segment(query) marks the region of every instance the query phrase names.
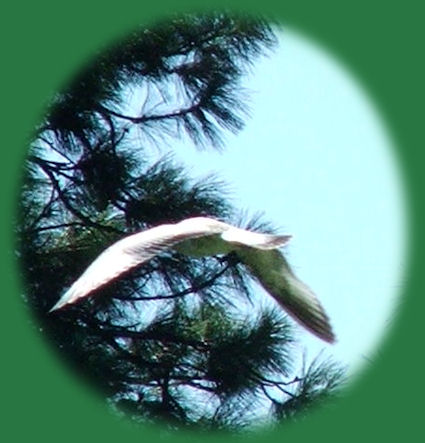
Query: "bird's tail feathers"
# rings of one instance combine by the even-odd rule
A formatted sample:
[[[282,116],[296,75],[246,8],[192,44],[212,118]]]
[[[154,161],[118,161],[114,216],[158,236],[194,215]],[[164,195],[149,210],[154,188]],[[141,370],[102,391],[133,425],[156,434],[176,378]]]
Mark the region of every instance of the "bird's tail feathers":
[[[282,235],[266,234],[254,232],[237,228],[233,228],[226,231],[221,234],[222,239],[234,244],[240,244],[246,246],[263,250],[268,250],[275,249],[284,245],[293,237],[290,235]]]
[[[262,234],[262,238],[263,237],[261,242],[256,243],[255,247],[266,250],[271,249],[275,249],[284,245],[289,242],[292,237],[292,235],[278,235],[266,234]]]

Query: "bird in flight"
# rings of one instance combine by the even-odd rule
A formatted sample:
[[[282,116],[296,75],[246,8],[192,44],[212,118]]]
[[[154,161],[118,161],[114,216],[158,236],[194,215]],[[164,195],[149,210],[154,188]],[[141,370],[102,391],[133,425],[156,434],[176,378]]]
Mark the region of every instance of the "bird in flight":
[[[95,290],[111,281],[127,271],[146,262],[162,252],[171,249],[195,257],[213,256],[234,252],[265,290],[275,299],[282,308],[305,328],[326,342],[332,343],[336,340],[328,317],[321,304],[311,289],[296,277],[279,248],[290,240],[291,235],[281,235],[265,234],[242,229],[209,217],[193,217],[174,224],[164,224],[126,237],[113,244],[101,253],[49,311],[54,311],[62,308],[92,294]]]

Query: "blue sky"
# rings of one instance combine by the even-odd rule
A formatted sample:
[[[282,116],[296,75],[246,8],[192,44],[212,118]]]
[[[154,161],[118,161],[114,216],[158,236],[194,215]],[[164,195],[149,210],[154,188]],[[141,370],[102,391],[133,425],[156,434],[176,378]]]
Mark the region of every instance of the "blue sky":
[[[235,135],[227,134],[226,145],[222,153],[213,150],[197,151],[186,143],[174,144],[171,150],[177,160],[187,165],[195,178],[214,171],[229,184],[236,204],[251,213],[264,212],[265,218],[294,236],[285,252],[296,274],[316,292],[331,318],[338,340],[337,344],[329,346],[298,328],[298,338],[307,345],[309,357],[313,357],[322,349],[356,370],[373,357],[394,313],[400,292],[405,260],[405,227],[402,186],[390,139],[373,103],[351,73],[325,49],[295,31],[286,29],[281,35],[279,47],[269,56],[261,58],[243,84],[249,91],[251,115],[244,130]]]

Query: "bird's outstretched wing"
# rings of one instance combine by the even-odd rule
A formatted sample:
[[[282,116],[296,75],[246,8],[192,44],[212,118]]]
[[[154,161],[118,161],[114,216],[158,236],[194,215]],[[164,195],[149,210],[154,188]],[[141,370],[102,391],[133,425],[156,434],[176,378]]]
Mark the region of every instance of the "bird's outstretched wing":
[[[183,252],[199,256],[229,253],[234,247],[232,241],[267,249],[281,245],[288,240],[291,236],[277,236],[247,231],[208,217],[195,217],[187,219],[175,224],[165,224],[131,235],[120,240],[102,252],[64,294],[56,304],[51,308],[50,312],[59,309],[68,304],[73,303],[79,299],[87,296],[95,290],[113,280],[129,270],[148,261],[156,255],[180,243]],[[230,239],[223,238],[222,234],[231,231]]]
[[[179,223],[175,224],[165,224],[126,237],[118,241],[101,253],[63,295],[55,305],[51,308],[50,312],[61,308],[66,305],[73,303],[79,299],[89,295],[95,290],[113,280],[129,270],[148,261],[156,255],[170,248],[174,245],[186,239],[214,233],[213,227],[204,223],[198,224]],[[221,229],[219,225],[215,230]]]
[[[49,311],[54,311],[87,296],[97,289],[118,277],[125,272],[148,261],[156,255],[183,241],[201,237],[219,234],[231,226],[212,218],[202,217],[194,217],[175,224],[165,224],[125,237],[118,241],[101,253],[63,295],[55,305]]]
[[[280,251],[276,249],[270,250],[263,250],[242,247],[237,250],[238,255],[244,264],[246,264],[258,281],[271,296],[273,296],[283,309],[302,325],[318,337],[330,343],[335,342],[335,337],[328,317],[324,309],[312,290],[295,276],[286,260]]]

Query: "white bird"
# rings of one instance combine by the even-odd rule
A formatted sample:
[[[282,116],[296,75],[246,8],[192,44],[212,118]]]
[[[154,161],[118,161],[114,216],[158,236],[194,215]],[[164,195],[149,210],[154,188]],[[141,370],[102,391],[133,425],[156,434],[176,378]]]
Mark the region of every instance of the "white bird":
[[[211,218],[203,217],[195,217],[186,219],[176,224],[164,224],[126,237],[113,244],[100,254],[64,294],[56,304],[51,308],[50,312],[61,308],[91,294],[95,290],[111,281],[127,271],[146,262],[163,251],[173,249],[184,254],[199,257],[223,254],[234,252],[268,293],[278,302],[281,307],[303,326],[318,337],[330,343],[334,342],[335,338],[328,317],[320,303],[312,291],[294,275],[282,253],[277,249],[289,241],[291,235],[280,235],[264,234],[245,230]]]

